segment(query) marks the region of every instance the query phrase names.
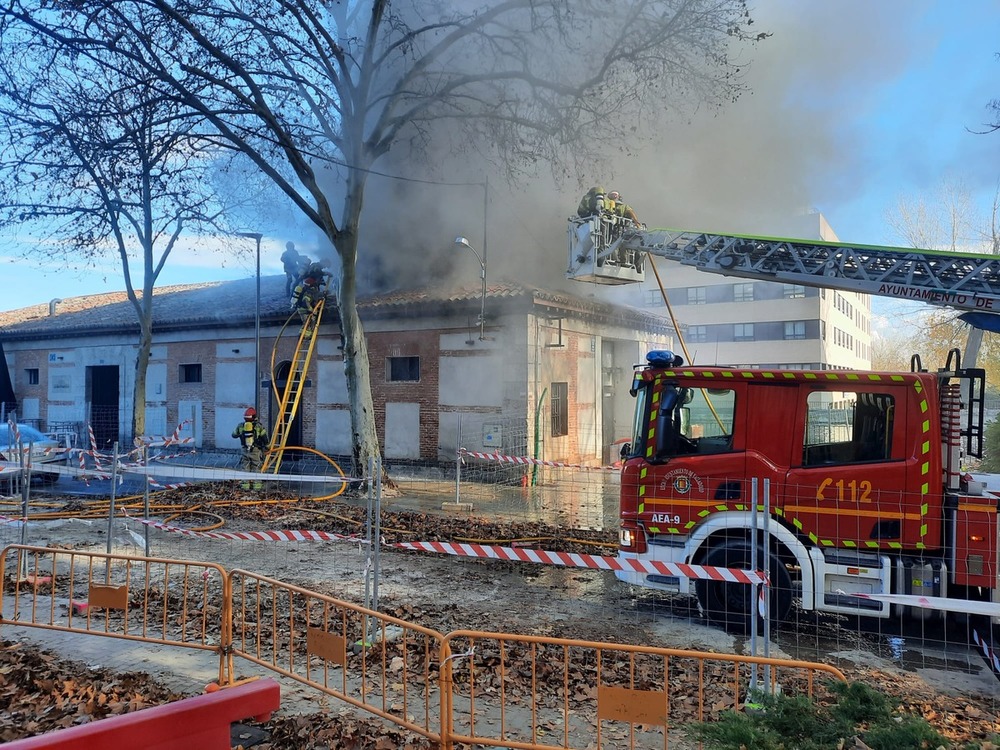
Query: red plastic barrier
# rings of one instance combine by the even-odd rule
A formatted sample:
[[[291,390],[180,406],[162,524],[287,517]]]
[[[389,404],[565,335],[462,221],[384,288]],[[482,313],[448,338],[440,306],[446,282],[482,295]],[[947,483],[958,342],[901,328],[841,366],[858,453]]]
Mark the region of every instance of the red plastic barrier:
[[[267,721],[280,704],[280,686],[272,679],[261,679],[174,702],[96,721],[89,724],[56,731],[4,744],[4,750],[36,750],[42,748],[58,748],[62,750],[105,750],[113,748],[136,750],[230,750],[230,724],[251,717],[258,721]]]

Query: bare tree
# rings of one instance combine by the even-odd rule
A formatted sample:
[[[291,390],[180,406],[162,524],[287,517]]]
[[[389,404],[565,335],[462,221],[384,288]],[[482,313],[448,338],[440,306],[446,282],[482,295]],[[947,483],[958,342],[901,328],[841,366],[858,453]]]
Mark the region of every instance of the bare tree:
[[[911,247],[927,249],[946,249],[953,251],[977,249],[978,221],[971,193],[961,181],[946,181],[941,182],[936,195],[900,196],[894,208],[886,212],[885,219],[894,232]]]
[[[145,434],[146,376],[153,339],[153,288],[181,234],[214,224],[221,212],[204,178],[207,142],[197,133],[197,117],[175,100],[155,92],[135,69],[123,77],[114,66],[99,66],[76,56],[59,41],[26,27],[6,24],[0,30],[4,40],[0,60],[0,225],[26,227],[45,239],[39,252],[63,257],[67,264],[92,261],[103,254],[118,254],[127,293],[140,328],[135,371],[131,428],[133,437]]]
[[[59,15],[35,16],[33,2],[8,0],[5,14],[42,29],[98,61],[123,54],[158,80],[157,84],[214,125],[221,137],[246,154],[330,240],[340,261],[336,300],[344,339],[344,358],[352,422],[353,459],[357,468],[379,452],[365,339],[355,303],[360,220],[369,172],[393,150],[395,164],[418,164],[425,145],[448,129],[454,149],[474,149],[500,165],[512,179],[543,167],[565,173],[584,163],[590,173],[624,143],[612,133],[629,132],[632,145],[669,112],[725,103],[740,94],[739,66],[730,59],[729,44],[765,37],[748,32],[752,20],[744,0],[627,0],[613,4],[594,0],[481,0],[341,3],[316,0],[267,0],[245,4],[228,0],[75,0]],[[144,32],[152,19],[171,25],[167,41]],[[183,56],[171,45],[181,36],[185,41]]]
[[[957,252],[995,253],[1000,245],[997,226],[998,196],[994,197],[990,216],[984,219],[976,209],[971,193],[960,181],[944,181],[932,197],[900,198],[894,211],[887,212],[886,221],[909,246],[924,249]],[[945,308],[933,308],[921,315],[920,335],[907,337],[902,340],[914,347],[919,346],[926,366],[934,367],[943,366],[951,349],[964,348],[966,356],[988,370],[988,382],[995,385],[1000,381],[1000,345],[996,335],[973,329],[959,319],[959,313]],[[899,333],[906,326],[896,328],[895,343],[883,342],[886,354],[901,343]]]

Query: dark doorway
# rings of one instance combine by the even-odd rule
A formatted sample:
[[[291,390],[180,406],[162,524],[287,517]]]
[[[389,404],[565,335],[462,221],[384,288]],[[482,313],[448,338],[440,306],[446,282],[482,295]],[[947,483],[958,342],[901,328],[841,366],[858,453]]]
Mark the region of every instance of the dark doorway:
[[[615,348],[613,340],[604,339],[602,343],[602,364],[601,373],[602,443],[606,452],[605,461],[610,463],[615,461],[619,458],[615,452],[617,447],[614,443],[616,439],[615,406],[615,390],[616,386],[614,365],[615,361]]]
[[[2,343],[0,343],[0,420],[6,422],[8,413],[17,409],[17,403],[3,349]]]
[[[300,397],[299,405],[294,418],[287,432],[286,446],[302,446],[302,417],[304,397],[304,392]],[[283,361],[277,366],[275,376],[275,385],[279,394],[284,394],[288,382],[288,378],[291,367],[291,361]],[[274,426],[280,416],[280,400],[275,397],[273,388],[271,393],[269,434],[274,434]],[[306,454],[302,451],[286,450],[282,456],[282,461],[298,460]],[[308,380],[303,385],[303,389],[308,386]]]
[[[86,371],[87,385],[87,397],[89,405],[89,423],[94,435],[99,450],[106,450],[113,447],[114,442],[119,440],[120,431],[119,414],[119,368],[116,364],[104,366],[89,366]]]

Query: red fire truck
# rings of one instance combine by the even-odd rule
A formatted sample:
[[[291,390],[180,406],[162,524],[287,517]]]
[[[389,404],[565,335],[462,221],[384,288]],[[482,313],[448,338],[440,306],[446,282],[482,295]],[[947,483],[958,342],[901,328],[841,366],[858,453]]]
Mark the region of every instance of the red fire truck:
[[[688,566],[767,571],[771,617],[784,618],[796,597],[803,609],[880,617],[927,617],[936,610],[990,613],[989,603],[1000,602],[997,497],[960,471],[962,456],[982,454],[984,370],[963,366],[957,349],[932,373],[914,356],[910,372],[813,371],[738,369],[687,364],[670,351],[653,351],[634,373],[635,418],[632,439],[622,452],[620,558],[634,561],[635,572],[618,573],[623,582],[667,591],[695,594],[708,617],[729,625],[745,624],[755,606],[750,587],[744,583],[686,573]],[[596,218],[570,221],[570,277],[609,284],[641,280],[646,252],[717,273],[913,298],[973,311],[971,318],[1000,306],[1000,257],[678,231],[627,229],[617,235]]]

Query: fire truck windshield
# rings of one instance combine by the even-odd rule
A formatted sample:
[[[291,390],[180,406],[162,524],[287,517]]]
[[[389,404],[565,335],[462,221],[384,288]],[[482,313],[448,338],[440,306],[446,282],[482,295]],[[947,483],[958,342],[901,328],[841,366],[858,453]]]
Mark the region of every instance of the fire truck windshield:
[[[665,460],[675,456],[695,454],[715,454],[732,450],[733,419],[735,412],[735,392],[729,389],[711,389],[692,387],[683,387],[673,383],[664,383],[656,421],[654,458],[658,460]]]

